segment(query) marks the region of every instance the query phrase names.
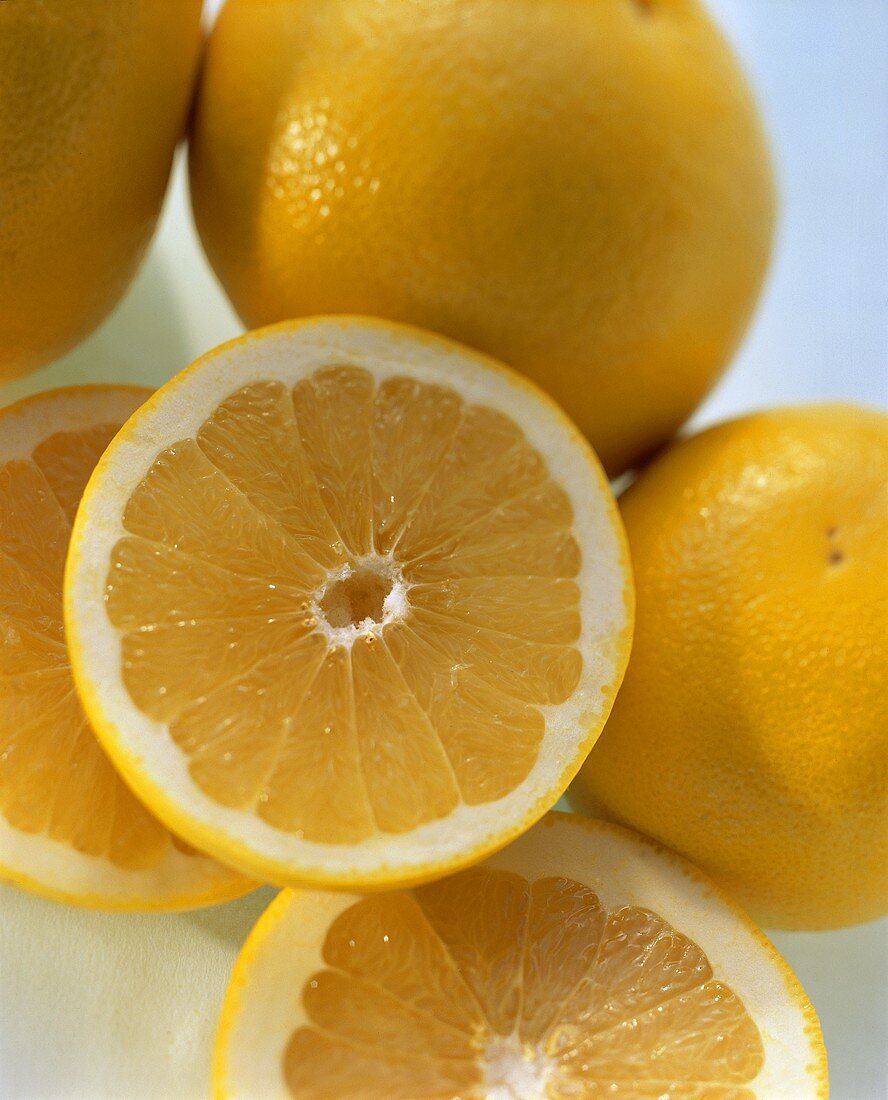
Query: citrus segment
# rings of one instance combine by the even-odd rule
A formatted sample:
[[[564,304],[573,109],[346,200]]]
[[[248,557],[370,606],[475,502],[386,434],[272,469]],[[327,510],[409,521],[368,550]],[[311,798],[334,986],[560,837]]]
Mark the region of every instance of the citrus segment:
[[[295,385],[292,392],[294,415],[293,425],[298,432],[322,501],[348,553],[357,556],[368,554],[372,549],[372,464],[375,383],[370,373],[361,369],[340,367],[318,371]],[[387,441],[383,437],[382,450]]]
[[[68,662],[62,619],[62,584],[65,555],[73,519],[84,485],[104,449],[124,421],[147,396],[147,391],[120,387],[85,387],[51,392],[3,410],[0,449],[0,854],[0,873],[19,884],[70,901],[100,905],[157,908],[191,905],[232,896],[248,888],[244,880],[196,853],[189,855],[123,784],[98,743],[77,700]]]
[[[372,454],[374,519],[373,538],[377,551],[388,552],[399,538],[410,520],[414,519],[419,502],[427,496],[429,486],[442,460],[450,453],[453,439],[463,420],[464,404],[453,390],[445,386],[417,382],[409,378],[390,378],[380,384],[374,411],[373,449]]]
[[[579,435],[545,398],[495,364],[450,343],[392,325],[342,319],[297,323],[248,336],[211,354],[162,390],[109,451],[88,491],[69,568],[69,626],[82,695],[110,750],[135,787],[176,829],[228,860],[272,879],[344,882],[418,878],[502,843],[555,800],[604,721],[625,662],[631,618],[630,585],[615,508],[602,472]]]
[[[217,1097],[360,1098],[374,1096],[516,1100],[560,1100],[614,1096],[692,1100],[791,1100],[826,1096],[825,1058],[815,1014],[793,975],[760,931],[689,866],[640,836],[599,823],[554,813],[487,864],[409,891],[364,897],[285,892],[272,904],[244,948],[229,989],[216,1048],[215,1081]]]

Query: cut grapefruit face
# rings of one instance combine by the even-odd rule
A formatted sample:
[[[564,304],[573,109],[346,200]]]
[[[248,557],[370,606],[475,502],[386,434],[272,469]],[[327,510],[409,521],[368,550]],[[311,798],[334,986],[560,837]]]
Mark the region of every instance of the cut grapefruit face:
[[[499,364],[448,341],[386,322],[339,318],[290,323],[247,335],[210,353],[157,393],[118,436],[95,471],[78,516],[66,580],[66,620],[77,682],[88,713],[118,767],[160,817],[200,848],[266,881],[371,889],[428,879],[477,860],[524,830],[559,798],[603,726],[624,671],[630,644],[633,596],[622,528],[606,477],[584,439],[550,400]]]
[[[241,876],[198,853],[169,832],[133,795],[114,769],[94,735],[78,701],[71,676],[62,622],[62,581],[71,527],[84,485],[107,443],[151,391],[119,386],[85,386],[48,392],[0,410],[0,876],[28,890],[73,903],[113,908],[174,909],[224,900],[253,888]]]
[[[800,984],[775,949],[749,919],[685,861],[627,829],[564,814],[550,814],[517,841],[481,865],[414,890],[363,896],[292,890],[282,892],[262,917],[240,954],[226,998],[215,1051],[214,1078],[216,1100],[333,1100],[416,1100],[586,1100],[613,1096],[636,1100],[804,1100],[828,1096],[826,1058],[817,1017]]]

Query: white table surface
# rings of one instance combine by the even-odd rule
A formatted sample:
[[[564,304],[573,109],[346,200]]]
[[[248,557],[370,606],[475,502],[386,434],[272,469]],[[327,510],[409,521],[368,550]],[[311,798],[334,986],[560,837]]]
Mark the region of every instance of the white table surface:
[[[763,405],[840,397],[888,406],[888,0],[714,0],[713,5],[743,54],[758,88],[778,155],[784,209],[777,254],[761,309],[734,367],[694,419],[697,425]],[[0,1097],[11,1100],[187,1100],[207,1096],[209,1050],[222,992],[238,947],[271,893],[267,890],[227,905],[180,916],[127,916],[77,911],[0,887]],[[179,163],[158,237],[135,284],[112,318],[74,353],[27,379],[0,387],[0,406],[30,392],[79,381],[126,380],[158,385],[202,352],[241,330],[200,254],[190,221],[183,174]],[[833,1100],[885,1100],[888,1087],[888,921],[822,934],[776,934],[775,941],[805,985],[821,1017],[829,1053]]]

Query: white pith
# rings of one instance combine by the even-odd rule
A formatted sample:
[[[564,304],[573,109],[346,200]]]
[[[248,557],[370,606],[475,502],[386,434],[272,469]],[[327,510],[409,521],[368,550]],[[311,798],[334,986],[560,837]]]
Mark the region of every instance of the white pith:
[[[525,1049],[517,1035],[513,1034],[506,1036],[496,1036],[484,1051],[484,1090],[485,1100],[547,1100],[546,1085],[552,1074],[553,1066],[552,1060],[542,1053],[531,1049]]]
[[[745,1085],[758,1100],[825,1100],[828,1093],[821,1033],[816,1017],[797,980],[765,936],[707,880],[683,860],[643,837],[618,827],[567,814],[552,813],[502,851],[486,860],[487,866],[517,873],[529,880],[562,875],[592,887],[608,912],[627,905],[650,909],[696,943],[706,954],[716,979],[725,982],[742,1001],[760,1032],[766,1058],[759,1076]],[[236,965],[223,1010],[214,1059],[214,1083],[216,1100],[284,1100],[291,1096],[284,1078],[282,1053],[295,1029],[311,1024],[300,994],[308,978],[326,966],[322,950],[329,925],[360,896],[290,889],[281,893],[262,917],[247,942]],[[542,1054],[535,1057],[508,1037],[495,1045],[492,1063],[484,1066],[485,1081],[494,1088],[483,1093],[485,1100],[537,1100],[545,1095],[545,1079],[551,1076],[553,1061]]]
[[[23,400],[8,408],[0,410],[2,429],[0,433],[0,464],[16,459],[31,459],[34,450],[41,442],[58,433],[85,430],[103,423],[124,423],[149,395],[150,391],[132,387],[94,386],[86,385],[45,392]]]
[[[208,904],[244,893],[251,886],[228,868],[207,857],[186,854],[170,843],[160,863],[149,869],[127,869],[101,855],[88,855],[44,834],[25,833],[13,827],[0,815],[0,876],[31,891],[77,904],[93,905],[98,907],[183,908]]]
[[[329,646],[350,649],[358,637],[370,634],[379,634],[385,626],[405,619],[408,608],[408,586],[403,577],[401,569],[391,554],[373,554],[357,560],[354,568],[347,563],[340,569],[329,573],[325,583],[315,593],[308,612],[316,621],[315,628],[326,637]],[[324,596],[334,583],[348,578],[360,571],[375,572],[387,579],[392,586],[383,603],[383,615],[378,619],[368,617],[359,622],[339,627],[333,626],[328,622],[321,605]]]
[[[218,348],[170,384],[176,400],[153,399],[102,460],[86,492],[74,538],[66,578],[66,626],[76,655],[75,668],[79,689],[98,703],[101,735],[124,773],[139,778],[137,785],[159,816],[171,822],[186,816],[188,837],[202,849],[220,853],[219,834],[226,836],[225,856],[263,871],[269,880],[332,881],[365,878],[407,878],[425,868],[457,859],[468,847],[481,852],[519,832],[536,806],[540,814],[572,777],[591,725],[600,726],[604,699],[621,674],[630,619],[627,569],[614,505],[606,479],[581,437],[552,406],[505,372],[486,368],[484,358],[416,331],[351,319],[332,319],[272,330]],[[580,576],[582,634],[576,645],[583,657],[584,669],[579,687],[564,705],[539,708],[548,725],[546,746],[528,777],[505,798],[479,806],[458,805],[449,816],[423,825],[405,835],[380,834],[354,846],[337,846],[304,840],[270,826],[254,814],[226,808],[208,797],[190,778],[187,758],[172,740],[165,725],[151,720],[133,706],[121,677],[121,638],[105,614],[104,595],[111,552],[125,532],[121,520],[124,504],[164,448],[195,433],[225,398],[253,381],[277,381],[289,386],[330,364],[367,369],[377,382],[407,374],[417,380],[452,387],[466,402],[495,407],[513,418],[546,460],[574,508],[574,534],[584,552]],[[399,595],[393,597],[391,611],[397,614]]]
[[[14,827],[0,814],[0,875],[32,891],[61,898],[74,903],[105,906],[172,907],[197,905],[244,892],[245,884],[233,871],[206,857],[188,855],[170,843],[162,859],[151,869],[128,869],[103,856],[86,854],[43,833],[28,833]],[[82,386],[36,395],[0,412],[0,466],[14,460],[31,460],[35,447],[57,433],[82,431],[106,423],[124,423],[138,406],[143,403],[150,392],[131,387]]]

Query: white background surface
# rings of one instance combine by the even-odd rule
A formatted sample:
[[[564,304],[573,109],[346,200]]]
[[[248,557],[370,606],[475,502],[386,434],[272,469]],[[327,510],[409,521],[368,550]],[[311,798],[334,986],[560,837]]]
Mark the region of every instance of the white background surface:
[[[714,7],[746,60],[762,102],[778,155],[783,211],[776,260],[759,314],[734,367],[694,420],[700,425],[752,407],[838,396],[888,406],[888,0],[713,0]],[[0,888],[0,1095],[6,1100],[186,1100],[207,1095],[209,1046],[220,999],[234,955],[269,893],[197,913],[172,916],[121,916],[75,911]],[[158,237],[143,270],[123,304],[99,332],[66,359],[29,378],[0,388],[0,405],[30,392],[76,381],[125,380],[158,385],[200,353],[241,330],[200,254],[192,229],[180,163]],[[821,1016],[829,1052],[833,1100],[883,1100],[888,1094],[888,921],[832,934],[775,934],[774,940],[800,976]]]

